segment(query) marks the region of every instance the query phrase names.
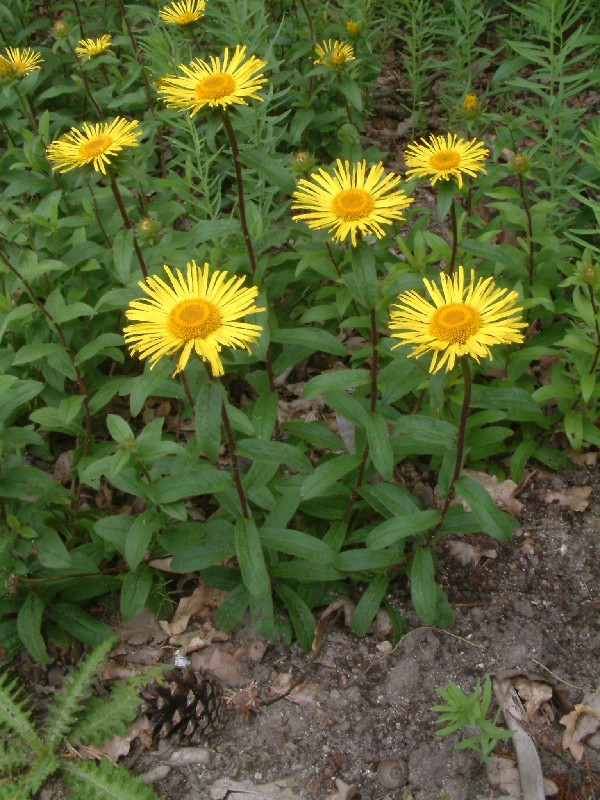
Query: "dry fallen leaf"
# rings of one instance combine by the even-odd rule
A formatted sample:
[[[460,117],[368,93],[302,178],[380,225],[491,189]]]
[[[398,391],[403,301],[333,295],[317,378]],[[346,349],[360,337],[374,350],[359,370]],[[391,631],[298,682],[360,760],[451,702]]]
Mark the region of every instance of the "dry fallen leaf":
[[[355,605],[347,596],[341,596],[328,606],[321,614],[317,623],[314,640],[312,646],[312,652],[318,654],[323,644],[324,637],[326,633],[333,625],[340,614],[343,614],[345,624],[349,627],[355,609]]]
[[[175,612],[168,626],[168,633],[172,636],[176,636],[186,631],[190,617],[195,616],[200,616],[205,620],[209,615],[210,610],[218,607],[226,596],[225,592],[212,587],[200,580],[199,584],[192,594],[181,599]],[[166,628],[161,622],[161,627]]]
[[[476,545],[472,545],[461,541],[452,541],[448,543],[451,555],[457,559],[463,566],[473,565],[477,566],[482,558],[497,558],[497,551],[493,549],[489,549],[484,551]]]
[[[535,681],[522,677],[518,677],[513,680],[513,684],[519,695],[525,703],[525,708],[529,719],[532,723],[536,722],[540,710],[549,721],[553,721],[554,717],[554,711],[548,701],[552,700],[553,692],[553,687],[544,682]]]
[[[586,510],[590,504],[590,496],[592,492],[592,488],[588,486],[582,486],[580,487],[572,487],[559,491],[547,492],[543,500],[547,503],[557,503],[562,507],[566,507],[572,512],[582,512]]]
[[[585,703],[577,703],[574,710],[559,719],[560,724],[565,726],[562,744],[564,750],[570,750],[575,761],[580,761],[583,757],[583,748],[582,739],[596,732],[600,726],[600,689],[594,693],[597,698],[598,711]],[[593,695],[586,695],[583,699],[588,700]]]

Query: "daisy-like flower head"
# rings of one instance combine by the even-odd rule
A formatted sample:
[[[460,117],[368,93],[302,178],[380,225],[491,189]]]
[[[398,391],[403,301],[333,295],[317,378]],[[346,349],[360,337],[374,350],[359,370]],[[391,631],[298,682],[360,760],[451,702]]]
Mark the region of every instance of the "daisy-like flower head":
[[[76,54],[80,56],[86,56],[90,58],[101,54],[109,49],[111,45],[111,35],[106,34],[96,39],[83,39],[79,41],[79,46],[75,48]]]
[[[111,157],[117,156],[124,147],[140,145],[138,140],[142,133],[137,127],[139,123],[135,120],[130,121],[118,116],[112,123],[83,123],[83,130],[74,128],[49,144],[46,150],[46,156],[53,165],[53,169],[57,169],[62,173],[78,168],[84,167],[91,163],[94,169],[106,175],[106,165],[111,163]]]
[[[314,64],[319,64],[337,69],[343,68],[347,62],[355,60],[354,50],[351,45],[335,40],[329,39],[315,46],[315,53],[318,57],[314,59]]]
[[[400,340],[394,347],[404,344],[416,345],[409,357],[431,352],[433,356],[429,371],[434,373],[445,367],[447,372],[452,369],[457,359],[468,354],[478,362],[482,358],[491,356],[490,347],[496,345],[522,342],[524,337],[520,329],[527,327],[521,316],[522,308],[517,306],[518,296],[516,292],[496,287],[491,277],[475,279],[475,274],[472,269],[470,284],[465,286],[464,271],[461,265],[453,276],[441,274],[441,289],[433,282],[423,279],[432,302],[411,290],[399,295],[397,304],[390,313],[390,329],[395,332],[391,336]]]
[[[456,177],[460,189],[463,183],[462,173],[475,177],[478,172],[486,173],[483,163],[489,152],[482,143],[476,140],[466,141],[454,134],[447,133],[447,140],[442,136],[430,134],[429,141],[421,139],[422,144],[414,143],[408,146],[405,156],[405,162],[408,167],[407,176],[430,177],[433,186],[439,179],[448,180],[452,177]]]
[[[230,60],[229,49],[225,49],[222,59],[210,55],[210,64],[197,58],[188,66],[181,64],[179,68],[183,74],[175,76],[168,75],[159,80],[159,94],[169,107],[189,111],[192,117],[205,106],[226,108],[230,104],[247,104],[246,98],[263,99],[257,93],[267,79],[260,71],[267,63],[252,55],[246,60],[246,46],[237,46]]]
[[[174,2],[162,8],[159,13],[160,18],[166,23],[184,26],[197,22],[200,18],[204,16],[205,0],[181,0],[178,2]]]
[[[7,47],[2,55],[0,55],[0,77],[4,77],[29,74],[31,72],[40,68],[43,61],[40,54],[30,48],[26,48],[22,50],[18,48]]]
[[[381,226],[402,218],[402,210],[413,202],[413,198],[409,197],[401,190],[396,189],[401,180],[399,176],[385,173],[381,163],[371,167],[367,172],[366,160],[351,165],[338,159],[333,175],[321,168],[307,179],[301,179],[293,195],[292,208],[300,210],[292,219],[303,219],[311,229],[328,229],[336,241],[340,242],[350,235],[353,247],[357,245],[357,232],[368,234],[372,233],[381,239],[385,233]]]
[[[356,38],[360,32],[361,27],[360,23],[354,20],[350,19],[346,23],[346,28],[348,35],[352,38]]]
[[[219,353],[222,347],[244,348],[251,353],[250,344],[257,341],[262,330],[262,326],[241,321],[245,315],[266,311],[253,305],[259,290],[255,287],[243,287],[244,277],[230,276],[224,271],[214,271],[211,275],[208,262],[201,268],[193,260],[187,264],[187,278],[177,269],[175,275],[168,266],[164,266],[171,285],[155,275],[138,284],[148,297],[130,302],[125,316],[134,324],[124,327],[124,336],[132,354],[137,354],[142,359],[148,357],[152,368],[164,356],[169,356],[181,350],[174,375],[184,369],[193,350],[203,361],[209,361],[213,376],[221,376],[224,372]]]

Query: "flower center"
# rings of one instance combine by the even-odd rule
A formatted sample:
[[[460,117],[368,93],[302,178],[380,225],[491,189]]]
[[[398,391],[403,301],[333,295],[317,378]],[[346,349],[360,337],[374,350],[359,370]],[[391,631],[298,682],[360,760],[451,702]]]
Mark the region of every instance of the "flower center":
[[[478,331],[482,325],[480,314],[473,308],[462,303],[454,303],[437,308],[430,322],[429,333],[437,339],[451,343],[465,343],[469,337]]]
[[[81,144],[79,148],[79,154],[81,158],[94,158],[104,153],[110,146],[113,142],[111,136],[102,135],[93,138]]]
[[[430,164],[436,171],[447,171],[457,167],[461,161],[461,157],[459,153],[454,150],[444,150],[444,151],[433,153],[430,159]]]
[[[166,326],[172,336],[185,341],[198,338],[205,339],[221,326],[221,315],[219,309],[212,302],[197,298],[181,301],[171,309],[167,317]]]
[[[361,189],[345,189],[334,197],[332,206],[332,210],[336,217],[346,222],[356,220],[362,219],[370,214],[374,208],[374,201],[371,194]]]
[[[216,100],[232,93],[235,88],[235,82],[230,74],[221,72],[209,75],[201,79],[196,87],[195,92],[196,98],[200,100]]]
[[[190,11],[185,11],[179,15],[177,20],[180,25],[186,25],[196,21],[199,17],[197,13]]]
[[[334,48],[330,56],[330,60],[332,65],[337,66],[344,66],[347,60],[346,54],[340,49]]]

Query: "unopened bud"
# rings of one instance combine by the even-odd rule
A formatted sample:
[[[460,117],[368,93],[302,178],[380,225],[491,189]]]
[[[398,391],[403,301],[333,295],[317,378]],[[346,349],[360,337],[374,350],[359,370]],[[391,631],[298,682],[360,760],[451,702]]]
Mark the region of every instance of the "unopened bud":
[[[348,35],[352,38],[356,38],[360,32],[361,27],[359,22],[350,19],[346,23],[346,28]]]

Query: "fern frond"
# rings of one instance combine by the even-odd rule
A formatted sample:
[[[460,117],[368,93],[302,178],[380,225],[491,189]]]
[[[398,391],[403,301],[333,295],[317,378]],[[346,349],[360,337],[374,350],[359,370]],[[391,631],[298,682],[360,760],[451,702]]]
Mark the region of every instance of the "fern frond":
[[[151,788],[142,784],[139,779],[130,774],[123,765],[114,766],[107,758],[102,758],[99,764],[90,761],[76,760],[64,763],[63,775],[73,791],[72,800],[158,800],[157,796]]]
[[[25,707],[25,702],[19,698],[22,688],[18,685],[16,680],[9,681],[9,677],[5,674],[0,676],[0,737],[6,738],[8,733],[15,734],[26,744],[38,753],[43,749],[43,745],[30,720],[31,711]]]
[[[60,762],[57,756],[47,754],[43,754],[34,760],[29,771],[22,776],[19,776],[17,784],[8,784],[9,790],[8,797],[12,800],[28,800],[36,794],[45,782],[60,766]],[[3,800],[2,794],[0,794],[0,800]]]
[[[53,751],[57,748],[58,744],[70,731],[80,710],[81,704],[89,692],[93,681],[99,670],[101,664],[105,661],[115,641],[114,639],[108,639],[92,651],[80,664],[78,670],[71,671],[65,680],[63,693],[57,696],[56,701],[48,712],[44,737],[45,744]],[[70,684],[67,683],[69,676],[74,681]]]
[[[13,776],[27,766],[32,761],[32,754],[30,750],[18,743],[12,743],[7,747],[4,742],[0,742],[0,776]]]
[[[138,693],[138,688],[164,671],[167,665],[161,665],[115,686],[108,698],[93,697],[88,700],[80,719],[69,735],[70,740],[92,745],[101,743],[106,739],[116,735],[121,735],[125,733],[127,725],[134,719],[141,702]]]

